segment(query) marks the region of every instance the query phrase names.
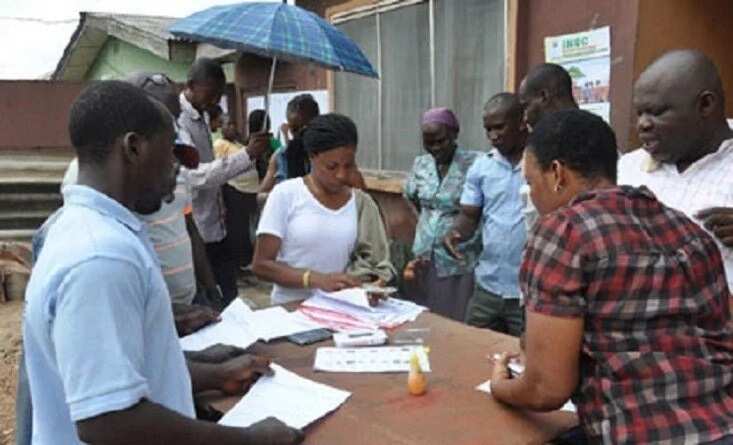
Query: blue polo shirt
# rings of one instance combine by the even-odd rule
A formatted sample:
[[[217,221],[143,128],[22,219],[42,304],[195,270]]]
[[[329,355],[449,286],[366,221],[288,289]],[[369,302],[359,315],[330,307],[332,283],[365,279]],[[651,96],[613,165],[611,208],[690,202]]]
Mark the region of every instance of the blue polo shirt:
[[[49,225],[27,289],[23,331],[27,370],[33,404],[33,444],[80,444],[74,422],[131,407],[144,398],[189,417],[194,417],[191,382],[175,329],[167,288],[143,223],[121,204],[86,186],[71,185],[63,190],[65,205]]]
[[[483,248],[475,272],[477,284],[485,290],[500,295],[505,298],[520,298],[518,278],[522,255],[526,239],[526,230],[524,225],[523,202],[520,195],[520,188],[525,184],[520,165],[514,166],[495,149],[487,154],[477,158],[467,173],[460,204],[482,208],[482,228]]]

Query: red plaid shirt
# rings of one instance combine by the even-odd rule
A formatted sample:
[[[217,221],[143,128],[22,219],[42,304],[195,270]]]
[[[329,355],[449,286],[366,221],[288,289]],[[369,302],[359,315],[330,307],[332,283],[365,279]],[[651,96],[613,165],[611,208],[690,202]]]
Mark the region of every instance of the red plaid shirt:
[[[585,326],[580,367],[580,383],[573,398],[586,433],[597,441],[628,444],[663,443],[704,443],[733,433],[733,332],[727,324],[730,318],[727,285],[721,256],[715,243],[698,225],[679,212],[665,207],[645,188],[620,187],[586,193],[578,197],[568,206],[541,219],[528,242],[520,278],[528,309],[534,312],[561,317],[583,317]]]

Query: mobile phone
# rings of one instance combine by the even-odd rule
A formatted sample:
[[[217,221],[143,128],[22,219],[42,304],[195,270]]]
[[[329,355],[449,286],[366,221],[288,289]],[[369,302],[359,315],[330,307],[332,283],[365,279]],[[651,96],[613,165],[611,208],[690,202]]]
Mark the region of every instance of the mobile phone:
[[[332,337],[332,333],[327,329],[320,328],[318,329],[310,330],[288,336],[287,339],[291,342],[302,346],[311,344],[330,339]]]

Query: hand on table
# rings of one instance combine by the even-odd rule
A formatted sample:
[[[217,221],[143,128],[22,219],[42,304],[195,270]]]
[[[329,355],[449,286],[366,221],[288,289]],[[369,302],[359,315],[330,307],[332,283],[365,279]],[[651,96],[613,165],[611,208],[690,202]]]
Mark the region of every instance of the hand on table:
[[[310,279],[312,288],[320,289],[327,292],[333,292],[354,287],[359,287],[361,284],[360,280],[356,277],[351,276],[347,274],[339,273],[325,274],[313,272]]]
[[[733,208],[727,207],[712,207],[701,210],[695,214],[696,218],[700,219],[706,229],[712,232],[717,239],[726,247],[733,248]]]
[[[290,427],[273,417],[269,417],[246,428],[249,436],[247,443],[262,445],[295,445],[301,443],[304,439],[304,434],[301,430]]]
[[[512,378],[510,369],[509,368],[509,363],[512,359],[516,358],[520,355],[516,353],[509,353],[506,352],[499,354],[499,356],[492,359],[494,363],[491,380],[492,384],[498,383],[500,381],[504,380],[508,380]]]
[[[270,367],[270,360],[264,357],[250,354],[243,354],[219,364],[217,368],[219,389],[223,392],[229,395],[236,395],[245,393],[258,378],[263,375],[269,376],[273,375],[273,371]]]
[[[388,295],[381,293],[367,293],[369,301],[369,305],[373,307],[378,305],[381,301],[387,299]],[[380,278],[375,281],[367,284],[376,287],[384,287],[386,283],[383,279]]]
[[[189,352],[186,354],[189,359],[199,362],[204,363],[219,364],[247,353],[246,350],[238,347],[219,343],[220,344],[213,345],[203,350],[194,352]]]
[[[208,307],[194,304],[190,305],[173,303],[172,308],[173,310],[175,326],[179,336],[183,336],[188,335],[212,323],[220,321],[220,314],[216,311]]]

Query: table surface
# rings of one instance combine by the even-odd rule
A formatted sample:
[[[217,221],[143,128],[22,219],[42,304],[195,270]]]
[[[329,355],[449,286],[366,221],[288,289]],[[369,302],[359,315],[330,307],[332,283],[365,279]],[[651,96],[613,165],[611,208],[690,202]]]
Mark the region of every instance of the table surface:
[[[313,372],[315,348],[333,345],[330,341],[303,347],[282,340],[254,346],[254,351],[272,357],[273,361],[302,376],[352,393],[351,397],[337,410],[306,428],[306,444],[330,445],[335,444],[390,444],[394,445],[467,444],[526,444],[545,443],[577,423],[577,417],[573,413],[558,412],[538,414],[524,412],[507,407],[497,402],[488,394],[477,391],[475,387],[489,378],[492,365],[486,357],[498,352],[519,350],[516,338],[490,331],[471,327],[430,313],[423,313],[415,322],[406,324],[402,328],[430,328],[426,344],[430,347],[431,373],[426,373],[429,388],[423,396],[411,396],[407,391],[407,373],[377,374],[354,374]],[[232,397],[216,401],[213,406],[225,411],[231,408],[240,398]]]

